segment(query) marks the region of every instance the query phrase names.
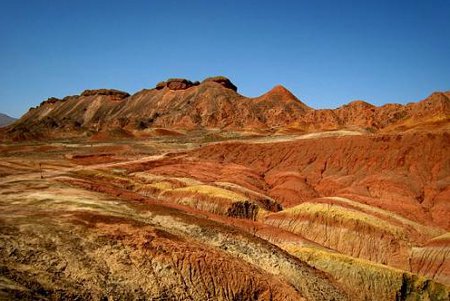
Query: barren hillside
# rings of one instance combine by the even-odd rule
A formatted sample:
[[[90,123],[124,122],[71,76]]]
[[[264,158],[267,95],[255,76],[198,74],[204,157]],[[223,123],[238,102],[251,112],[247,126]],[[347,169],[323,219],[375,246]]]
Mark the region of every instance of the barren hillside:
[[[9,300],[135,300],[450,300],[450,93],[435,93],[424,100],[406,105],[388,104],[379,108],[362,101],[355,101],[336,109],[314,111],[280,85],[258,98],[248,98],[237,93],[237,87],[226,78],[214,77],[200,83],[182,79],[172,79],[132,95],[116,90],[87,90],[78,96],[47,100],[2,131],[0,149],[0,299]]]

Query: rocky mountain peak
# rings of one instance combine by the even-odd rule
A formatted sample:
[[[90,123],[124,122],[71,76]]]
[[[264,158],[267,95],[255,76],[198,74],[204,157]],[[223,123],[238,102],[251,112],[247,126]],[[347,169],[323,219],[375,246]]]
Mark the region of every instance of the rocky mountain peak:
[[[361,100],[356,100],[352,101],[346,105],[345,105],[346,107],[361,108],[367,108],[367,109],[375,107],[375,106],[365,101]]]
[[[223,86],[236,92],[238,91],[237,86],[236,86],[227,78],[223,76],[217,76],[213,77],[210,77],[205,79],[202,83],[206,83],[211,82],[219,84]]]
[[[284,99],[294,99],[298,100],[296,96],[288,90],[288,89],[281,85],[277,85],[274,87],[268,92],[265,95],[272,97],[280,97]]]

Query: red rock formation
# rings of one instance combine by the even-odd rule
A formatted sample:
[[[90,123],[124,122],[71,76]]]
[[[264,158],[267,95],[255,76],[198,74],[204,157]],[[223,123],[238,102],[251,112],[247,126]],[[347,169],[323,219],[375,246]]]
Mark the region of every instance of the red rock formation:
[[[108,189],[112,195],[131,193],[137,198],[155,198],[161,202],[203,214],[219,215],[223,217],[242,218],[272,227],[267,236],[283,243],[292,244],[292,236],[316,243],[323,247],[350,256],[365,259],[427,276],[448,284],[448,242],[441,239],[438,246],[433,239],[449,231],[448,216],[448,185],[450,170],[450,140],[446,131],[424,133],[417,132],[399,135],[372,135],[313,138],[287,142],[269,143],[230,142],[218,143],[189,152],[159,159],[122,165],[126,176],[96,174],[88,177],[94,184],[88,184],[89,190]],[[286,232],[293,234],[288,241],[283,241],[279,235]]]
[[[358,196],[361,201],[404,215],[409,218],[428,224],[433,224],[450,230],[449,225],[440,215],[442,203],[448,194],[448,176],[450,172],[450,135],[445,133],[438,133],[399,135],[333,137],[318,139],[308,139],[282,143],[271,144],[225,143],[212,145],[201,149],[194,153],[196,157],[208,160],[214,160],[246,166],[258,173],[263,174],[276,198],[286,206],[290,206],[301,203],[304,199],[318,196],[334,196],[338,194],[352,194]],[[292,181],[295,193],[279,194],[288,181]],[[381,198],[384,203],[377,203]],[[283,179],[278,181],[277,177]]]
[[[305,105],[284,87],[277,86],[262,96],[254,98],[247,98],[237,93],[237,87],[226,77],[213,77],[205,79],[202,83],[194,82],[184,79],[171,79],[157,84],[155,89],[141,91],[131,96],[125,92],[104,89],[83,91],[80,96],[70,96],[61,100],[52,98],[42,103],[38,108],[31,110],[16,123],[7,129],[7,137],[17,140],[42,137],[48,138],[90,136],[102,131],[101,137],[106,137],[120,129],[130,134],[139,136],[143,130],[150,128],[158,128],[192,130],[199,129],[220,129],[224,131],[249,131],[271,133],[276,132],[310,132],[351,128],[363,132],[394,132],[405,131],[416,128],[441,128],[446,126],[450,117],[450,93],[434,93],[428,98],[416,104],[400,105],[387,105],[376,107],[362,101],[356,101],[334,110],[314,110]]]

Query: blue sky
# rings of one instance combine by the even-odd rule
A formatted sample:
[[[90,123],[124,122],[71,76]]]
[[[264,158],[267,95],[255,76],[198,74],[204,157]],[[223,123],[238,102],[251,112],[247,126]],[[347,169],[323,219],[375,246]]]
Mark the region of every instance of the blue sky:
[[[363,99],[377,105],[389,102],[405,103],[422,99],[434,91],[450,91],[450,0],[408,1],[198,1],[100,1],[0,0],[0,112],[18,117],[50,96],[60,97],[80,93],[83,89],[102,88],[114,88],[133,93],[143,88],[151,88],[159,81],[172,77],[184,77],[196,81],[212,75],[226,75],[237,85],[241,94],[248,96],[258,96],[278,84],[284,85],[303,101],[314,108],[334,108],[355,99]]]

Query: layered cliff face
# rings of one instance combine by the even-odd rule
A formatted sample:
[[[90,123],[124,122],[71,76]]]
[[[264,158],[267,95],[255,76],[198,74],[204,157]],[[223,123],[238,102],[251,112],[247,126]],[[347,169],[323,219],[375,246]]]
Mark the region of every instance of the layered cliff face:
[[[171,79],[160,83],[153,89],[145,89],[132,95],[122,91],[105,89],[84,91],[79,95],[69,96],[62,99],[50,98],[28,112],[16,123],[2,133],[6,139],[22,140],[27,139],[77,137],[97,137],[101,139],[140,136],[147,136],[155,129],[177,129],[187,131],[197,130],[246,131],[268,134],[272,133],[308,132],[345,129],[350,128],[361,132],[392,131],[405,131],[417,127],[447,127],[450,114],[449,93],[435,93],[421,102],[405,105],[388,105],[376,107],[362,101],[355,101],[334,110],[314,110],[305,105],[284,87],[278,85],[262,96],[254,98],[248,98],[237,93],[237,87],[226,77],[212,77],[201,82],[194,82],[184,79]]]

